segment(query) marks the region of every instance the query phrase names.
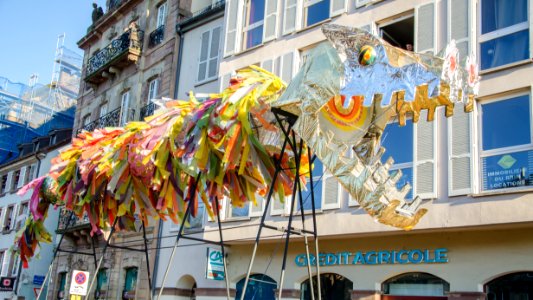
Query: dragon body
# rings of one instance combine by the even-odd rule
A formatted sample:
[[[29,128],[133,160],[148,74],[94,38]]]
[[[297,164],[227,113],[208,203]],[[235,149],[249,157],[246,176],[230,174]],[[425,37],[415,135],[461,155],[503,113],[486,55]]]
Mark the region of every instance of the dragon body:
[[[472,101],[477,82],[475,67],[466,72],[450,62],[458,57],[452,53],[449,59],[411,53],[393,47],[363,31],[328,24],[323,30],[332,45],[319,47],[288,86],[274,75],[254,66],[239,71],[227,89],[202,101],[192,97],[187,101],[171,101],[157,114],[141,122],[132,122],[121,128],[108,128],[82,133],[72,141],[72,146],[55,158],[49,174],[33,181],[21,190],[20,195],[33,188],[30,204],[31,216],[18,234],[15,247],[25,265],[34,254],[39,242],[50,242],[50,236],[42,224],[50,205],[62,206],[78,217],[87,214],[94,234],[115,224],[116,230],[133,230],[136,214],[146,223],[149,217],[170,219],[176,223],[182,221],[187,206],[195,214],[198,201],[203,201],[210,215],[218,214],[216,202],[227,196],[234,206],[242,206],[273,189],[279,201],[291,194],[295,183],[300,180],[303,186],[311,168],[308,157],[304,155],[296,162],[294,153],[281,145],[280,130],[270,109],[275,107],[297,115],[297,120],[292,128],[366,211],[380,222],[408,230],[412,228],[426,211],[419,208],[420,198],[408,203],[404,200],[410,186],[397,190],[396,183],[401,174],[390,177],[388,171],[393,159],[382,164],[380,158],[384,151],[379,145],[381,135],[388,122],[397,117],[402,125],[409,114],[416,123],[422,110],[428,110],[428,122],[433,119],[436,107],[445,106],[446,116],[451,116],[456,101]],[[274,161],[281,162],[279,174]],[[299,173],[294,170],[298,163]]]

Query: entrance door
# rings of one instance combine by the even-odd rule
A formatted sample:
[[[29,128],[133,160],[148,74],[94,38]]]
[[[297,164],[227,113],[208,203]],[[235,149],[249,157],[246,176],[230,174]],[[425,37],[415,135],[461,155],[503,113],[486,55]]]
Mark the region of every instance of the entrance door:
[[[383,294],[381,299],[386,300],[406,300],[410,299],[417,300],[444,300],[449,298],[445,295],[449,290],[449,283],[440,278],[428,273],[411,272],[413,273],[406,273],[386,280],[383,284]]]

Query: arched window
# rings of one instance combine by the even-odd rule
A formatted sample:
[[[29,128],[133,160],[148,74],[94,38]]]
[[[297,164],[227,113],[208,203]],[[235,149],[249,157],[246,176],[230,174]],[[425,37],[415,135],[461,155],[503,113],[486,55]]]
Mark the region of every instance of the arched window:
[[[275,280],[266,275],[262,274],[254,274],[250,276],[244,300],[275,300],[275,291],[277,288],[277,284]],[[245,278],[244,278],[237,282],[236,287],[236,295],[235,299],[240,300],[244,286]]]
[[[320,274],[321,292],[321,298],[324,300],[351,300],[351,293],[353,289],[353,282],[346,278],[341,275],[333,273],[326,273],[324,274]],[[302,283],[301,288],[301,295],[300,299],[305,300],[311,300],[311,288],[309,278]],[[317,275],[312,277],[315,296],[315,299],[318,299],[317,288]]]
[[[403,299],[408,299],[404,296],[422,296],[431,297],[431,299],[447,299],[446,293],[449,292],[450,287],[449,283],[440,278],[430,274],[426,273],[413,272],[399,275],[389,279],[383,283],[383,295],[382,299],[386,300]]]
[[[496,278],[485,285],[485,290],[488,300],[533,299],[533,272],[519,272],[515,273],[509,274]]]

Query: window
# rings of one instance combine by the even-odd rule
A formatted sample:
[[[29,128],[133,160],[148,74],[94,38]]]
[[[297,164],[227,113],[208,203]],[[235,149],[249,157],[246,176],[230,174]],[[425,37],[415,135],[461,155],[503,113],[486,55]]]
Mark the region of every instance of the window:
[[[108,280],[108,269],[104,268],[105,269],[100,269],[97,274],[97,280],[95,294],[95,298],[98,299],[106,299],[106,296],[108,288],[109,281]]]
[[[221,27],[217,27],[213,29],[205,32],[201,35],[201,49],[200,54],[198,71],[197,82],[202,82],[207,80],[216,79],[218,72],[218,67],[219,51],[220,43]]]
[[[414,39],[414,25],[415,19],[413,15],[399,17],[390,22],[385,23],[380,25],[380,36],[391,45],[407,50],[413,51]]]
[[[57,298],[60,299],[65,299],[65,294],[66,294],[65,290],[66,286],[66,282],[67,272],[60,272],[59,274],[59,278],[58,283],[59,283],[58,287]]]
[[[14,219],[14,206],[12,205],[7,207],[5,215],[3,221],[2,225],[3,231],[9,231],[13,229]]]
[[[18,274],[19,267],[21,263],[20,258],[20,256],[14,253],[12,255],[11,275],[11,276],[15,276],[15,278]]]
[[[36,165],[34,164],[27,166],[27,167],[24,178],[24,184],[26,184],[30,182],[30,181],[34,179],[34,174],[36,171]]]
[[[249,278],[249,282],[246,290],[246,294],[244,298],[246,300],[260,299],[263,300],[275,300],[276,298],[275,292],[277,288],[277,284],[275,280],[268,276],[263,274],[252,274]],[[241,299],[242,291],[244,286],[245,278],[244,278],[237,282],[236,287],[236,294],[235,299]]]
[[[524,299],[533,299],[533,272],[520,272],[518,273],[513,273],[502,276],[495,279],[486,284],[485,287],[486,299],[489,300]]]
[[[404,185],[408,183],[413,187],[413,155],[414,135],[413,124],[411,120],[407,120],[405,126],[401,127],[397,122],[388,124],[383,133],[381,144],[385,149],[384,155],[382,157],[382,163],[385,163],[390,156],[394,159],[394,163],[389,170],[392,176],[398,171],[402,171],[402,177],[397,182],[397,188],[401,189]],[[412,188],[407,195],[406,198],[411,199],[413,198]],[[421,120],[421,122],[425,122],[425,120]]]
[[[121,94],[121,105],[120,122],[119,126],[124,126],[130,119],[129,99],[129,91],[127,91]]]
[[[102,103],[99,108],[99,116],[101,117],[107,114],[108,110],[108,103],[106,102],[104,103]]]
[[[449,283],[433,275],[426,273],[418,273],[415,272],[404,274],[386,280],[383,284],[383,293],[386,295],[409,296],[428,296],[441,297],[446,295],[449,291],[450,287]]]
[[[90,116],[91,118],[91,114],[89,114],[91,113],[87,114],[83,117],[82,122],[82,126],[87,126],[91,121]]]
[[[304,5],[305,7],[305,26],[307,27],[313,25],[329,18],[330,0],[307,0]]]
[[[4,251],[0,251],[0,274],[4,274],[4,268],[5,266],[4,261],[6,258],[6,252]],[[0,212],[1,214],[1,210]]]
[[[496,67],[523,60],[529,58],[529,39],[528,0],[516,0],[512,1],[504,0],[481,0],[481,24],[480,49],[480,64],[482,70]]]
[[[1,187],[0,185],[1,191],[0,191],[2,194],[7,192],[7,187],[8,175],[10,174],[4,174],[3,176],[2,174],[1,181]]]
[[[157,18],[156,28],[158,28],[165,25],[165,23],[167,12],[167,2],[165,2],[158,7],[158,11]]]
[[[482,190],[486,191],[491,190],[523,187],[533,185],[533,154],[531,134],[531,118],[530,97],[528,93],[507,98],[490,101],[481,104],[481,150]]]
[[[352,299],[351,294],[353,287],[353,282],[346,278],[341,275],[333,273],[320,274],[321,299],[328,299],[347,300]],[[308,300],[312,299],[311,294],[311,287],[309,279],[306,279],[301,285],[301,300]],[[313,276],[312,279],[314,295],[314,299],[318,299],[318,291],[317,276]]]
[[[19,213],[16,219],[15,230],[18,230],[22,228],[22,227],[25,223],[26,219],[29,215],[29,203],[27,202],[25,202],[20,204]]]
[[[158,94],[158,89],[159,81],[156,77],[156,79],[151,80],[148,85],[148,103],[151,103],[153,98],[155,100]]]
[[[316,210],[320,210],[322,208],[323,184],[323,180],[324,168],[322,162],[317,158],[314,160],[312,173],[313,177],[313,181],[314,197],[312,197],[311,192],[311,187],[309,179],[306,185],[305,190],[302,189],[302,198],[303,206],[304,210],[312,210],[313,198],[314,198],[314,205]],[[298,199],[297,208],[300,213],[300,203]]]
[[[246,11],[244,32],[243,39],[244,45],[244,49],[248,49],[254,47],[263,43],[263,32],[265,12],[265,0],[247,0],[246,5]]]
[[[14,171],[10,187],[11,191],[15,191],[18,185],[18,183],[20,179],[21,170],[17,170],[15,171]]]
[[[197,210],[195,218],[191,215],[190,214],[188,219],[189,225],[189,227],[185,227],[185,231],[198,231],[203,229],[204,221],[205,210],[205,206],[203,202],[199,201]]]
[[[135,293],[136,289],[137,279],[138,268],[136,267],[132,267],[124,269],[126,272],[123,292],[122,299],[135,299]]]

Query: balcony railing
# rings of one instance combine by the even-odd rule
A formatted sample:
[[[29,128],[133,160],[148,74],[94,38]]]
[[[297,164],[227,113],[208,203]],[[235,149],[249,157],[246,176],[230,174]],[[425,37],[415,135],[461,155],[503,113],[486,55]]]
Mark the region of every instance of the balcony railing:
[[[125,0],[110,0],[108,6],[108,11],[114,10],[115,9],[119,7],[124,1]]]
[[[160,26],[152,32],[150,33],[149,38],[148,46],[151,47],[153,47],[159,44],[163,41],[164,37],[164,33],[165,27],[166,26],[162,25]]]
[[[66,230],[73,230],[78,229],[81,227],[86,227],[90,225],[90,222],[88,217],[86,213],[84,214],[82,218],[78,218],[74,215],[71,219],[71,213],[65,209],[61,209],[60,212],[58,225],[57,230],[57,232],[63,232]]]
[[[155,103],[152,102],[144,106],[140,109],[140,119],[141,121],[145,119],[147,117],[153,115],[157,107]]]
[[[135,114],[135,109],[127,109],[126,114],[128,115],[123,116],[121,108],[119,107],[96,120],[90,123],[77,130],[77,135],[83,130],[92,131],[98,128],[112,127],[116,127],[123,126],[123,123],[134,120]]]
[[[111,66],[121,68],[132,62],[136,62],[140,56],[142,48],[142,44],[144,33],[142,30],[134,29],[129,29],[104,48],[95,53],[88,61],[86,67],[85,81],[93,83],[100,83],[110,76],[106,69]]]

